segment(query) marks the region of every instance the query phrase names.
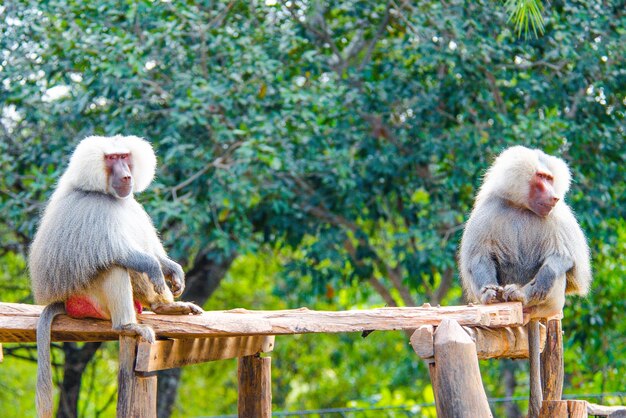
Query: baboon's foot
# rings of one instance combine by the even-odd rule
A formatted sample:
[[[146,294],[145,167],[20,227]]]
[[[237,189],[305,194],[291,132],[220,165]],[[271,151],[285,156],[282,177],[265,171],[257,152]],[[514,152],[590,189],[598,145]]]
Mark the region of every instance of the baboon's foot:
[[[154,313],[168,315],[186,315],[190,314],[197,315],[201,314],[204,312],[202,308],[195,304],[190,302],[184,302],[176,301],[178,302],[166,303],[155,303],[151,304],[151,309]]]
[[[117,330],[123,335],[134,336],[138,336],[150,343],[154,343],[156,338],[154,330],[150,326],[141,324],[134,323],[126,324],[113,328]]]

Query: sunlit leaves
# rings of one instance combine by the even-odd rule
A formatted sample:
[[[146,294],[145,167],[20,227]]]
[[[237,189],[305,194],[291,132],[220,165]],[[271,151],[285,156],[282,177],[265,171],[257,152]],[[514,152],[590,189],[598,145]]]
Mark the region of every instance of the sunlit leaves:
[[[527,37],[531,28],[535,37],[536,37],[544,33],[543,5],[542,0],[505,0],[505,6],[510,16],[510,21],[513,21],[518,36],[522,36],[522,33]]]

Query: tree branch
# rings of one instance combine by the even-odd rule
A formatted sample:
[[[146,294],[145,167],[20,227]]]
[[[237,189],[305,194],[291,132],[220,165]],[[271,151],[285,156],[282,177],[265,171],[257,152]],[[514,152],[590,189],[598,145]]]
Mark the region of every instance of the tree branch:
[[[377,30],[374,36],[368,44],[366,52],[358,67],[358,71],[362,71],[365,66],[370,62],[374,49],[378,41],[383,34],[390,20],[391,5],[394,1],[389,1],[386,6],[385,14],[379,25]]]

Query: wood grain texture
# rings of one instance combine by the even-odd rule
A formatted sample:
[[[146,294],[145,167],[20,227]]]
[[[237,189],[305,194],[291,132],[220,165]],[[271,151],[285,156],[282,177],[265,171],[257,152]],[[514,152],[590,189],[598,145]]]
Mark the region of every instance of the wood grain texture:
[[[135,371],[148,372],[178,367],[210,361],[243,357],[273,350],[275,336],[243,336],[188,339],[164,340],[157,341],[153,344],[143,341],[139,343]]]
[[[477,355],[480,360],[490,359],[507,358],[520,359],[529,357],[528,342],[528,333],[526,327],[521,326],[517,327],[494,328],[478,327],[462,327],[465,331],[472,339],[476,345]],[[426,325],[417,329],[411,337],[410,341],[413,348],[418,355],[424,359],[431,359],[434,355],[434,337],[433,339],[434,326]],[[540,348],[543,349],[546,341],[546,327],[540,324]]]
[[[528,325],[529,357],[530,368],[529,366],[529,380],[530,392],[528,418],[538,418],[540,415],[543,402],[543,396],[540,366],[541,368],[540,355],[540,322],[536,319],[532,319]]]
[[[587,403],[587,411],[589,415],[600,416],[608,416],[612,418],[626,418],[626,406],[606,406],[593,403]]]
[[[434,327],[431,325],[423,325],[414,332],[410,338],[410,342],[414,350],[421,358],[425,359],[434,358]]]
[[[118,375],[118,390],[117,417],[132,418],[156,418],[157,414],[157,379],[156,374],[148,376],[140,376],[135,373],[135,362],[137,350],[137,339],[134,337],[124,336],[120,336],[119,368]]]
[[[567,406],[569,418],[588,418],[587,406],[587,402],[580,400],[567,400]]]
[[[520,326],[520,327],[493,328],[479,327],[462,327],[476,344],[477,354],[479,359],[509,358],[518,359],[529,357],[528,334],[527,327]],[[546,340],[546,328],[540,324],[540,350],[543,350]]]
[[[563,388],[564,370],[564,359],[562,333],[561,322],[559,319],[547,320],[547,335],[545,345],[541,357],[541,376],[543,391],[543,400],[561,400]]]
[[[445,319],[436,329],[434,339],[435,362],[433,386],[438,417],[444,418],[449,417],[492,417],[482,382],[475,345],[469,336],[455,320]]]
[[[190,338],[243,335],[278,335],[312,333],[362,332],[366,330],[412,330],[424,325],[438,325],[443,319],[452,319],[463,325],[472,326],[500,327],[521,325],[524,320],[521,304],[515,302],[499,304],[466,306],[385,308],[366,310],[338,311],[314,311],[306,308],[278,311],[250,311],[243,309],[207,312],[196,316],[171,316],[146,313],[138,316],[140,322],[152,326],[158,336],[168,338]],[[43,307],[35,305],[0,303],[0,342],[34,342],[36,323]],[[52,329],[52,341],[102,341],[118,339],[118,334],[111,329],[108,321],[84,319],[77,320],[61,314],[55,319]]]
[[[255,356],[240,357],[238,364],[238,380],[239,384],[238,405],[238,416],[242,418],[271,418],[272,411],[271,406],[272,399],[271,388],[271,358]]]
[[[568,418],[567,401],[544,401],[541,406],[539,414],[539,418]]]

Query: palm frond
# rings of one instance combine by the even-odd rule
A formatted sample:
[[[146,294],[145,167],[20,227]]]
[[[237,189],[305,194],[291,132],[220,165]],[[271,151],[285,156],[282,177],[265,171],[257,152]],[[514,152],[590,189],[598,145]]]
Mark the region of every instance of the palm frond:
[[[525,37],[528,37],[530,27],[536,37],[544,32],[544,21],[542,13],[544,9],[542,0],[505,0],[505,7],[509,15],[509,20],[514,22],[518,37],[520,37],[523,31]]]

